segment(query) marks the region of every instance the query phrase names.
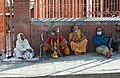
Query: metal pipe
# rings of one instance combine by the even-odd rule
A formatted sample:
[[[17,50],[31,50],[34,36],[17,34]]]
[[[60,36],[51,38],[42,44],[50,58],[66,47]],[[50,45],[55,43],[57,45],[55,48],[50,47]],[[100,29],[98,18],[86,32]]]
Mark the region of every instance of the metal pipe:
[[[37,18],[37,0],[34,0],[34,18]]]
[[[10,38],[11,44],[11,56],[13,56],[13,34],[12,21],[12,0],[10,0],[10,27],[11,33],[10,31],[11,40]]]
[[[104,3],[103,1],[105,0],[101,0],[100,5],[100,10],[101,14],[100,12],[100,17],[103,17],[103,13]]]

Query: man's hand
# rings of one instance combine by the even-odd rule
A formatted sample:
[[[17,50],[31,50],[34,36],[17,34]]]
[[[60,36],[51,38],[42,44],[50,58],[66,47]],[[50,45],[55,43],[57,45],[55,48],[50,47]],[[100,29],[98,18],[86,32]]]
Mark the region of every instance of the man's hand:
[[[23,56],[24,55],[26,51],[22,51]]]
[[[32,52],[32,49],[26,49],[27,51]]]
[[[61,55],[60,50],[62,50],[62,46],[57,46],[57,48],[55,49],[57,53],[61,56],[62,56],[62,53]]]

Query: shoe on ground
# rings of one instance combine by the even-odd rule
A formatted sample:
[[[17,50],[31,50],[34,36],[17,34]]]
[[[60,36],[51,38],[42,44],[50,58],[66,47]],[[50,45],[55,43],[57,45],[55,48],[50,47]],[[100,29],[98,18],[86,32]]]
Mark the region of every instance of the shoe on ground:
[[[23,57],[17,57],[20,59],[25,60]]]

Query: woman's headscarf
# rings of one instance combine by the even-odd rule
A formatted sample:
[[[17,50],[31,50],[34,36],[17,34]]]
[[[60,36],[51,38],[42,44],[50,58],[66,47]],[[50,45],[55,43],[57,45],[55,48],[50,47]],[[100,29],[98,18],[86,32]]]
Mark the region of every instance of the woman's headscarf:
[[[77,40],[78,39],[81,38],[81,31],[79,27],[77,26],[78,27],[78,31],[76,35]],[[75,25],[73,28],[73,33],[75,30],[74,29]],[[75,34],[75,33],[74,32],[74,34]]]
[[[20,34],[17,35],[17,39],[20,44],[21,42],[21,44],[25,42],[25,38],[23,41],[21,38],[21,34],[23,35],[23,33],[18,33]]]

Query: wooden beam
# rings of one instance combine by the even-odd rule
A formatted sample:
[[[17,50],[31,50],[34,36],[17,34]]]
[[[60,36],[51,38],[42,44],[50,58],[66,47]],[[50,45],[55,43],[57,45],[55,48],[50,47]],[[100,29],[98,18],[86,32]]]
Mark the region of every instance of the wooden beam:
[[[78,10],[77,5],[78,7],[77,3],[78,4],[77,0],[75,0],[74,6],[75,4],[75,11],[74,9],[75,13],[75,18],[77,18],[77,13],[78,15],[77,11],[78,12],[77,8]]]
[[[83,11],[83,17],[85,17],[85,11],[87,11],[83,8],[86,7],[84,3],[84,0],[83,1],[82,6],[84,7],[82,7],[83,9],[82,13]]]
[[[58,8],[57,7],[58,10],[58,18],[60,18],[60,0],[56,0],[58,1],[58,6],[57,4]]]
[[[34,18],[37,18],[37,0],[34,0]]]
[[[68,16],[67,10],[68,12],[67,4],[67,0],[65,0],[65,18],[69,17]]]
[[[65,9],[64,6],[65,8],[65,4],[64,0],[62,0],[62,18],[66,17],[65,16]]]
[[[46,12],[46,18],[50,17],[49,16],[49,8],[48,3],[49,5],[49,0],[46,0],[45,4],[46,2],[45,6],[47,7],[45,8]]]
[[[86,17],[89,17],[89,0],[86,0]]]
[[[72,18],[76,17],[75,16],[75,2],[76,1],[72,0]]]
[[[40,16],[40,0],[37,0],[37,18],[41,17]]]
[[[94,0],[93,5],[93,17],[96,17],[96,0]]]
[[[53,17],[54,19],[55,17],[55,1],[53,0],[53,12],[52,10],[53,14],[52,13]]]
[[[89,13],[90,11],[89,16],[92,17],[92,1],[94,0],[89,0]]]
[[[70,0],[68,0],[68,18],[70,18],[71,14],[70,10],[71,10]]]
[[[45,18],[46,16],[46,10],[45,12],[46,6],[45,8],[46,3],[45,5],[46,0],[42,0],[42,12],[43,10],[42,14],[42,18]]]
[[[40,2],[39,8],[40,6],[39,10],[40,8],[39,17],[40,18],[42,18],[42,0],[40,0],[40,1],[39,4]]]
[[[100,17],[103,17],[103,12],[104,4],[104,0],[101,0],[100,3]]]
[[[55,7],[56,5],[55,10],[55,15],[57,19],[58,16],[58,0],[55,0]]]
[[[78,8],[79,6],[78,11],[78,17],[81,17],[81,14],[82,10],[81,12],[82,5],[81,7],[82,2],[81,1],[83,0],[78,0]]]

